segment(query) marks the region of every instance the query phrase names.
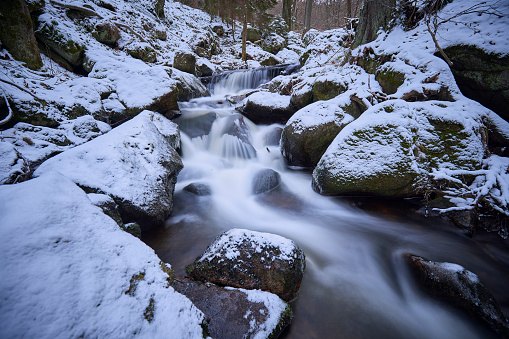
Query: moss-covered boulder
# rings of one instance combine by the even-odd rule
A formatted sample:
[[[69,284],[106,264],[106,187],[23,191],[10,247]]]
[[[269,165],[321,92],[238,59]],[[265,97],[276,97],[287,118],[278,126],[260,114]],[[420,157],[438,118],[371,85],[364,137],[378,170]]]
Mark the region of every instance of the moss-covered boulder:
[[[42,22],[35,34],[36,38],[40,41],[43,46],[47,46],[51,51],[47,51],[44,47],[40,50],[44,53],[48,53],[51,58],[53,52],[55,53],[73,67],[78,67],[82,64],[85,46],[82,42],[73,40],[71,36],[63,31],[56,21],[51,21],[49,22]],[[61,65],[65,67],[67,65]]]
[[[192,74],[196,74],[196,58],[193,54],[182,51],[178,51],[175,55],[173,63],[173,67],[181,71],[186,72]]]
[[[262,34],[260,30],[256,28],[248,27],[247,30],[247,41],[254,42],[255,42],[261,39],[262,38]]]
[[[35,70],[42,67],[42,61],[38,47],[34,35],[33,25],[28,8],[24,0],[8,0],[0,2],[0,40],[5,48],[9,51],[14,58],[25,63],[27,67]]]
[[[401,100],[390,100],[372,107],[340,132],[324,154],[313,173],[313,186],[318,192],[328,195],[370,195],[388,197],[400,197],[415,196],[424,192],[426,177],[435,169],[445,166],[451,169],[477,170],[482,168],[483,159],[487,151],[483,138],[486,133],[484,125],[474,113],[480,109],[478,104],[469,102],[459,103],[436,104],[432,102],[422,102],[408,103]]]
[[[144,43],[143,44],[139,43],[141,44],[133,44],[126,47],[125,49],[128,54],[134,58],[139,59],[145,62],[153,63],[157,61],[157,54],[155,50],[149,45]]]
[[[260,124],[285,123],[296,111],[290,102],[290,96],[283,96],[276,93],[264,92],[256,92],[246,98],[235,107],[239,112],[255,123]]]
[[[293,107],[297,110],[305,107],[313,102],[313,87],[306,83],[302,83],[296,86],[295,86],[291,93],[290,103],[291,103]]]
[[[333,98],[341,94],[346,91],[347,87],[346,85],[342,83],[335,80],[328,80],[326,76],[322,76],[317,78],[313,85],[313,102],[324,100],[328,100]]]
[[[293,299],[300,287],[305,267],[305,256],[301,249],[292,241],[277,235],[240,229],[232,229],[220,235],[193,264],[187,266],[186,271],[194,279],[229,286],[247,289],[259,289],[272,292],[287,301]]]
[[[283,155],[291,166],[314,167],[318,162],[328,147],[343,127],[355,119],[344,110],[349,105],[343,105],[343,109],[338,103],[330,102],[320,102],[314,103],[296,112],[290,119],[285,126],[282,133],[280,146]]]
[[[207,326],[209,335],[214,338],[232,339],[237,338],[277,338],[292,319],[292,312],[290,306],[275,295],[267,292],[236,289],[230,288],[226,289],[215,285],[198,282],[183,278],[174,279],[172,287],[178,292],[189,298],[197,308],[201,310],[207,319]]]
[[[444,50],[453,63],[451,69],[459,88],[464,95],[479,102],[494,111],[509,122],[509,114],[507,108],[509,105],[509,56],[504,56],[487,52],[475,46],[462,45],[450,46]]]
[[[482,283],[477,275],[461,266],[456,264],[444,262],[434,262],[421,257],[405,253],[404,257],[417,284],[425,293],[438,300],[461,310],[467,314],[473,320],[482,323],[494,331],[503,338],[509,338],[509,324],[494,297]]]
[[[388,69],[383,69],[376,72],[375,79],[378,82],[382,88],[383,92],[390,95],[396,93],[397,89],[404,83],[405,77],[403,73],[394,70]]]
[[[92,34],[96,40],[104,44],[109,45],[115,45],[120,38],[121,37],[120,32],[117,26],[113,23],[106,21],[107,22],[102,22],[96,25],[94,30]]]
[[[266,57],[259,63],[263,66],[272,66],[276,65],[280,63],[278,59],[273,56],[270,55]]]

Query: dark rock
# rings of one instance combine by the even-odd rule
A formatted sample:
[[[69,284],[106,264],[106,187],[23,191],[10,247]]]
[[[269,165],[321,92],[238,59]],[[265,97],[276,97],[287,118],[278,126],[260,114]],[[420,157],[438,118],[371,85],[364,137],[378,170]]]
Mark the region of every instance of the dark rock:
[[[181,116],[174,119],[173,120],[179,127],[182,133],[183,132],[191,138],[203,136],[209,134],[211,129],[212,125],[217,118],[216,113],[212,112],[206,113],[189,117],[190,116]]]
[[[0,39],[3,45],[11,54],[15,59],[24,62],[26,66],[35,70],[43,66],[38,46],[35,40],[32,20],[27,6],[24,0],[6,0],[0,2]]]
[[[45,22],[35,33],[36,38],[40,41],[42,45],[50,48],[49,56],[52,57],[54,52],[63,59],[70,65],[73,67],[81,67],[85,48],[85,46],[79,42],[72,40],[65,32],[61,32],[59,26],[51,23]],[[42,52],[46,52],[44,48],[40,48]]]
[[[206,87],[202,83],[198,78],[193,75],[173,68],[171,71],[170,77],[178,81],[177,85],[178,91],[178,101],[188,101],[193,98],[207,96],[211,95]]]
[[[268,168],[260,171],[255,175],[252,181],[252,192],[255,194],[259,194],[267,192],[279,186],[281,182],[281,177],[278,172]]]
[[[194,75],[196,72],[196,57],[192,54],[181,51],[178,51],[175,55],[173,63],[173,67],[181,71],[189,73]]]
[[[141,239],[141,228],[137,223],[133,222],[132,223],[128,223],[121,227],[124,231],[136,237]]]
[[[298,87],[293,91],[292,92],[290,100],[291,105],[297,110],[301,109],[310,104],[313,102],[313,87],[310,86],[306,84],[304,84]]]
[[[273,56],[268,56],[266,57],[259,63],[263,66],[272,66],[276,65],[280,63],[278,59],[277,59]]]
[[[281,137],[283,130],[281,127],[274,127],[272,131],[268,133],[267,134],[264,139],[265,143],[265,145],[270,146],[278,146],[280,143]]]
[[[125,49],[128,54],[134,58],[139,59],[145,62],[152,63],[156,62],[157,60],[157,54],[155,50],[151,47],[149,46],[136,46],[132,47],[126,47]]]
[[[120,32],[118,28],[114,23],[108,22],[103,22],[96,25],[93,33],[92,34],[96,40],[104,44],[109,45],[115,45],[120,38],[121,37]]]
[[[247,41],[254,42],[255,42],[261,39],[262,37],[261,31],[255,28],[248,27],[247,30]]]
[[[397,71],[391,70],[382,70],[376,72],[375,79],[380,85],[382,88],[383,92],[390,95],[396,93],[397,89],[404,83],[405,77],[403,73]]]
[[[450,92],[448,88],[443,86],[438,90],[429,90],[425,89],[421,92],[414,90],[404,94],[401,98],[402,99],[409,102],[422,101],[434,100],[445,101],[455,101]]]
[[[30,1],[26,1],[26,2],[28,9],[31,14],[35,12],[37,12],[43,9],[46,3],[45,0],[28,0]]]
[[[509,121],[509,112],[507,108],[509,105],[509,56],[503,56],[496,54],[490,54],[475,46],[461,45],[456,45],[444,49],[445,53],[449,57],[453,64],[451,69],[460,90],[465,96],[478,102],[494,111],[507,121]]]
[[[275,296],[269,296],[267,302],[255,301],[250,295],[253,291],[245,291],[234,289],[225,289],[212,284],[191,281],[183,278],[176,278],[172,285],[175,290],[189,298],[197,308],[203,312],[207,321],[208,332],[211,337],[224,339],[235,338],[253,338],[259,336],[265,338],[277,338],[284,328],[291,322],[292,312],[288,305]],[[280,316],[276,325],[268,323],[270,316]],[[273,306],[280,314],[274,314]],[[255,293],[267,293],[257,291]]]
[[[198,196],[206,196],[211,195],[211,189],[209,185],[202,183],[191,183],[183,188],[184,191],[191,193]]]
[[[257,124],[285,123],[294,114],[296,110],[290,102],[290,97],[268,92],[257,92],[246,98],[246,99],[236,106],[236,109],[253,122]]]
[[[291,240],[272,234],[239,229],[232,229],[220,235],[194,263],[187,266],[186,270],[191,277],[197,280],[210,282],[222,285],[248,289],[259,289],[277,294],[284,300],[288,301],[294,298],[301,284],[305,267],[305,256],[301,249]]]
[[[509,324],[500,309],[496,301],[492,295],[475,274],[459,265],[450,263],[430,261],[421,257],[405,253],[404,257],[416,282],[423,291],[432,297],[464,311],[473,319],[484,324],[496,332],[502,337],[509,338]]]
[[[334,82],[336,81],[331,81],[318,78],[313,84],[312,97],[313,102],[324,100],[328,100],[334,98],[347,90],[347,88],[345,84]]]
[[[224,27],[221,25],[216,25],[212,27],[212,31],[218,35],[219,36],[223,36],[224,34]]]
[[[90,193],[86,196],[88,196],[92,203],[96,206],[102,209],[103,213],[107,215],[113,219],[119,226],[119,227],[124,228],[124,224],[120,215],[117,204],[115,202],[110,196],[105,194]]]
[[[212,76],[213,72],[213,71],[207,64],[203,63],[198,63],[200,64],[196,64],[196,75],[199,76]]]

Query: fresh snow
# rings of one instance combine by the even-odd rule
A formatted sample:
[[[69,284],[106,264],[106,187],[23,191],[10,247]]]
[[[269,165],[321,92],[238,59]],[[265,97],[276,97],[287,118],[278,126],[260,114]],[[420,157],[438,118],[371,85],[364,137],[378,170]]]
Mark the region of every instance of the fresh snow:
[[[50,172],[40,177],[20,184],[0,186],[0,255],[2,262],[0,269],[0,314],[0,337],[7,338],[21,337],[56,338],[84,337],[117,338],[137,337],[142,338],[170,337],[175,338],[201,338],[203,314],[185,297],[168,287],[167,274],[162,271],[160,260],[149,247],[133,236],[120,230],[116,223],[91,202],[85,193],[67,178],[55,172]],[[131,279],[143,272],[145,276],[137,281]],[[150,308],[153,304],[153,319],[149,321]]]

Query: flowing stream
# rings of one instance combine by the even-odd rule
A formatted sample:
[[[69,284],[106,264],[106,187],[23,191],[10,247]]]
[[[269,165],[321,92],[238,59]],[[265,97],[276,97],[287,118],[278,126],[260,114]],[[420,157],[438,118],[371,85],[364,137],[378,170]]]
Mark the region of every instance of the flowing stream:
[[[220,232],[233,228],[241,228],[278,234],[293,240],[304,250],[306,257],[306,271],[299,294],[291,303],[294,313],[292,324],[281,337],[288,338],[494,338],[494,334],[473,323],[459,312],[424,296],[415,288],[401,255],[411,253],[436,261],[455,262],[476,273],[496,298],[505,314],[509,316],[509,251],[507,243],[493,234],[480,234],[472,239],[437,220],[421,217],[412,212],[414,205],[408,201],[387,201],[371,199],[351,199],[320,196],[312,190],[310,172],[287,168],[279,150],[279,134],[283,125],[257,126],[239,115],[225,99],[225,94],[235,94],[269,80],[261,74],[241,72],[210,84],[213,96],[181,103],[182,116],[177,119],[182,131],[182,159],[185,167],[179,175],[174,197],[174,209],[164,228],[154,229],[143,234],[143,241],[153,248],[163,261],[171,263],[177,275],[185,275],[185,266],[193,262]],[[281,183],[277,188],[258,194],[253,193],[253,180],[267,167],[280,173]],[[193,193],[188,188],[188,184],[195,184]]]

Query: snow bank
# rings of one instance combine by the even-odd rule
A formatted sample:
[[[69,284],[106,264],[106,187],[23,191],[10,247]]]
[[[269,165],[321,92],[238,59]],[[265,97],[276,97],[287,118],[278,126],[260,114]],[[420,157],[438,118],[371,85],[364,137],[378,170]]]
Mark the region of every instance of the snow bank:
[[[152,250],[136,238],[122,231],[112,219],[103,214],[100,208],[93,206],[86,194],[68,179],[52,171],[40,177],[20,184],[0,187],[0,256],[2,260],[0,286],[0,337],[14,337],[66,338],[75,337],[125,338],[129,337],[152,338],[161,337],[184,338],[199,338],[203,336],[200,325],[203,320],[202,313],[193,306],[191,302],[168,286],[168,274],[163,272],[160,260]]]

